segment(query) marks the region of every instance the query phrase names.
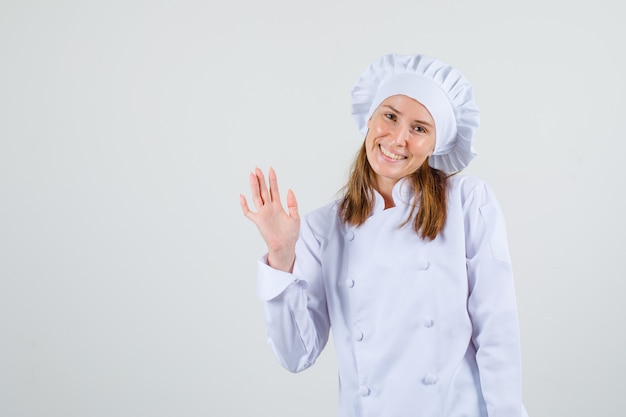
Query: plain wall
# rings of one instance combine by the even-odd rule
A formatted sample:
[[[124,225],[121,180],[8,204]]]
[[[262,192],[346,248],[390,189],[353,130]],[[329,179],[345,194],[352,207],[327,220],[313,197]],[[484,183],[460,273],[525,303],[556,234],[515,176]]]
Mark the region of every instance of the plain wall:
[[[256,261],[265,248],[253,224],[241,215],[238,193],[249,195],[248,174],[255,166],[276,168],[282,189],[294,188],[303,214],[332,200],[342,184],[361,139],[350,116],[350,89],[369,62],[386,53],[426,53],[457,67],[473,83],[483,122],[474,142],[479,155],[465,172],[486,179],[495,190],[506,215],[517,286],[523,354],[524,400],[531,417],[616,415],[621,412],[626,384],[624,236],[626,231],[623,170],[626,57],[623,44],[626,34],[619,1],[570,2],[566,1],[308,1],[16,1],[0,0],[0,417],[249,416],[331,416],[336,414],[337,374],[333,345],[329,345],[313,368],[294,376],[281,368],[266,343],[261,304],[256,295]]]

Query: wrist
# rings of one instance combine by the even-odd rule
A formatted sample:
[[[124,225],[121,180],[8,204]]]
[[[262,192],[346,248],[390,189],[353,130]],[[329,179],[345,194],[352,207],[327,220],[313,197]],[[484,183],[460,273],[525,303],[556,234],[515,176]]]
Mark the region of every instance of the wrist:
[[[295,252],[291,251],[287,252],[283,251],[268,251],[267,261],[269,266],[275,269],[291,273],[293,270],[293,266],[295,262]]]

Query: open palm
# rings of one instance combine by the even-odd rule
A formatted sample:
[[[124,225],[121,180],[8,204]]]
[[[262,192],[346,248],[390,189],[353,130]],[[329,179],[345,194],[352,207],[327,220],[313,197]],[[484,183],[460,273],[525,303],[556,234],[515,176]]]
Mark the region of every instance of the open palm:
[[[268,172],[269,184],[268,188],[263,172],[258,168],[249,176],[252,201],[256,209],[256,213],[249,208],[246,197],[240,194],[240,203],[244,215],[256,225],[268,248],[268,264],[274,268],[285,271],[291,272],[295,258],[295,246],[299,235],[300,225],[300,219],[295,195],[291,189],[287,194],[287,210],[285,210],[281,202],[277,179],[275,172],[271,167]]]

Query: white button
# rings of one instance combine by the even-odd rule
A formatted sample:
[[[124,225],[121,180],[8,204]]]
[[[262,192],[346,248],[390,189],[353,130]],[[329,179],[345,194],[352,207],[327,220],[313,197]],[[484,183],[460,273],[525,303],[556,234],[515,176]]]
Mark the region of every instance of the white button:
[[[430,262],[426,260],[419,262],[418,268],[422,270],[428,270],[430,266]]]
[[[355,283],[355,281],[351,279],[347,279],[346,282],[346,286],[350,288],[354,287]]]
[[[429,374],[428,374],[424,377],[423,382],[426,385],[435,385],[438,379],[435,375]]]
[[[349,230],[346,234],[346,239],[350,241],[354,240],[355,236],[354,232],[350,231]]]
[[[434,320],[430,319],[428,319],[424,321],[424,325],[426,328],[430,328],[434,326]]]
[[[370,392],[370,390],[369,388],[365,386],[361,386],[359,389],[359,392],[362,397],[364,397],[369,396]]]
[[[362,341],[364,337],[363,333],[359,331],[358,330],[355,334],[355,340],[358,341]]]

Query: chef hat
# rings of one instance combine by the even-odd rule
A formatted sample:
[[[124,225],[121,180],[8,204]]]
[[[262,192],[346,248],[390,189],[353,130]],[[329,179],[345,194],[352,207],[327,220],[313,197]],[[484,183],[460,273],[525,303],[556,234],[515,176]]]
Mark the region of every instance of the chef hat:
[[[402,94],[417,100],[428,109],[435,122],[436,136],[435,150],[429,159],[430,166],[448,173],[459,171],[467,166],[476,154],[472,146],[473,135],[479,124],[479,111],[475,103],[472,86],[459,71],[431,57],[423,55],[402,55],[390,54],[382,57],[371,64],[360,76],[352,91],[352,114],[362,134],[367,135],[367,122],[382,101],[391,96]]]

